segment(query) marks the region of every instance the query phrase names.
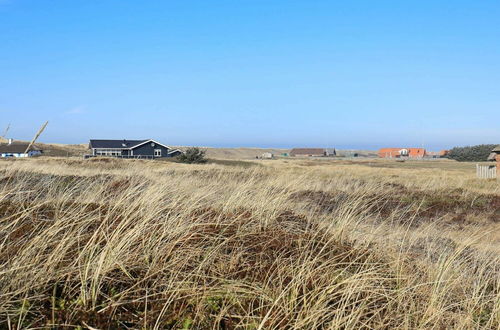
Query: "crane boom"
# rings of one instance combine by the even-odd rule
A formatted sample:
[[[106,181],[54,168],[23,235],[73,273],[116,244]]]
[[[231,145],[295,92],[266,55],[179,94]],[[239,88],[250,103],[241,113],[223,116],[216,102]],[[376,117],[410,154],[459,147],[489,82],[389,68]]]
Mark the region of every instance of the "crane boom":
[[[45,129],[48,124],[48,121],[46,121],[39,130],[28,146],[25,152],[27,154],[32,145],[35,143],[38,138],[42,133]]]

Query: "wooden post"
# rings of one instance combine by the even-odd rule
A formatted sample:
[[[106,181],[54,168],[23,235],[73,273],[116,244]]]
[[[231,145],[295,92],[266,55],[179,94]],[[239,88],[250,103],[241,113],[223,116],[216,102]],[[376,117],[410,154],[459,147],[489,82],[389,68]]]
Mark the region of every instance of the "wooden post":
[[[500,177],[500,154],[497,154],[495,158],[496,162],[496,176],[497,178]]]

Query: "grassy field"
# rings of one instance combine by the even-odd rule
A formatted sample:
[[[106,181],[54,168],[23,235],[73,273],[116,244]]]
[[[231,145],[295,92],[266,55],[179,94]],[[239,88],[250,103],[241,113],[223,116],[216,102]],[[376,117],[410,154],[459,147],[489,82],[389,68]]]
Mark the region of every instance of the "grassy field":
[[[189,165],[167,162],[103,159],[39,158],[35,159],[0,161],[0,328],[61,327],[188,329],[354,329],[475,328],[496,329],[500,327],[500,181],[475,179],[474,164],[446,161],[412,162],[400,163],[380,160],[342,161],[301,160],[217,161],[202,165]]]
[[[207,157],[215,159],[240,160],[253,160],[265,153],[271,153],[278,157],[284,153],[289,153],[291,149],[269,148],[250,148],[246,147],[234,148],[227,148],[199,147],[206,152]],[[91,152],[88,148],[88,143],[76,144],[70,145],[66,144],[48,143],[36,143],[37,147],[42,150],[45,156],[54,157],[81,157],[86,154],[90,154]],[[374,151],[364,150],[337,150],[338,155],[342,156],[356,153],[363,157],[376,157],[377,153]],[[177,148],[184,151],[190,147],[187,146],[170,146],[176,150]],[[0,138],[0,144],[7,141]],[[30,141],[16,141],[28,143]]]

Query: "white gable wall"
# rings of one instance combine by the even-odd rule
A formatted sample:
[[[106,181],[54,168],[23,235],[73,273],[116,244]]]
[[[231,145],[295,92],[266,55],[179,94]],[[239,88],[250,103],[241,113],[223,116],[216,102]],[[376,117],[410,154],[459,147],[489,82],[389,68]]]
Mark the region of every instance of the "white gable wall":
[[[27,153],[1,153],[0,156],[2,158],[8,157],[23,158],[35,156],[39,155],[42,153],[39,151],[30,151]]]

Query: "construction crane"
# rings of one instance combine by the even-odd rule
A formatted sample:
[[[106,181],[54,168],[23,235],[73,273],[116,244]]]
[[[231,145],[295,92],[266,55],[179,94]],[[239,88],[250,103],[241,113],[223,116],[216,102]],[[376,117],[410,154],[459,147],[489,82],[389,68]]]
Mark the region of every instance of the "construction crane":
[[[29,151],[31,147],[36,141],[38,138],[42,133],[45,129],[48,124],[48,121],[46,121],[39,130],[28,146],[25,152],[27,154]]]
[[[7,127],[4,132],[2,136],[0,137],[4,138],[6,137],[8,132],[10,128],[10,122],[7,126]]]

